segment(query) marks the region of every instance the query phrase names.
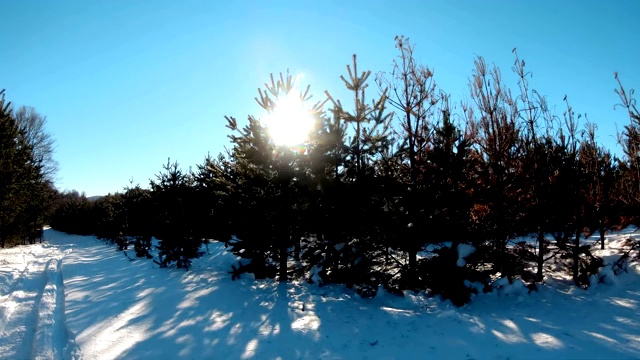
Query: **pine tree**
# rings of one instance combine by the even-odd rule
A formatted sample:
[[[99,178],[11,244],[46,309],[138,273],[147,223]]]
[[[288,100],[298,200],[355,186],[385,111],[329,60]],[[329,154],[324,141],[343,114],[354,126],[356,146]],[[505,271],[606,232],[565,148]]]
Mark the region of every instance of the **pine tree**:
[[[332,104],[333,122],[328,124],[338,136],[337,146],[335,154],[341,154],[342,172],[337,167],[332,186],[324,195],[329,200],[324,210],[331,211],[327,215],[327,220],[322,236],[324,243],[322,251],[326,264],[322,266],[332,274],[331,281],[346,284],[350,287],[355,286],[357,291],[364,296],[373,296],[381,279],[381,274],[373,271],[376,260],[376,253],[380,253],[381,239],[386,235],[380,232],[384,219],[383,207],[384,197],[377,177],[375,164],[384,148],[388,146],[391,114],[386,111],[386,89],[369,104],[366,93],[370,71],[358,72],[357,56],[353,55],[353,64],[346,66],[348,77],[340,76],[346,88],[353,94],[353,107],[350,111],[337,99],[333,98],[329,92],[325,92]],[[355,213],[360,218],[367,218],[371,223],[364,223],[360,221],[344,221],[353,217]],[[340,139],[342,134],[347,135],[345,140]]]
[[[31,213],[39,213],[41,207],[46,204],[37,204],[41,199],[38,195],[44,194],[44,190],[38,191],[43,181],[40,170],[33,157],[32,149],[27,140],[26,134],[13,117],[10,103],[5,101],[4,89],[0,93],[0,244],[3,248],[8,240],[14,241],[31,237],[37,232],[38,218],[34,218]]]
[[[594,233],[597,230],[600,234],[600,239],[601,249],[604,250],[605,246],[605,233],[610,226],[616,221],[615,216],[616,211],[615,207],[614,188],[617,175],[617,171],[613,157],[609,151],[596,143],[596,137],[595,133],[597,128],[595,124],[588,122],[586,125],[586,139],[583,140],[580,146],[580,153],[579,158],[586,176],[584,192],[587,209],[585,216],[585,220],[590,233]]]
[[[117,244],[120,250],[126,250],[128,247],[128,240],[125,233],[126,224],[124,212],[124,207],[123,198],[119,192],[114,194],[109,194],[95,201],[92,208],[95,219],[95,226],[91,232],[98,238],[106,241],[112,244]]]
[[[233,164],[221,153],[216,159],[208,155],[205,159],[203,163],[197,166],[197,170],[194,175],[194,184],[196,193],[197,223],[199,236],[206,239],[216,239],[222,241],[230,239],[233,232],[231,226],[234,220],[232,215],[236,206],[232,200],[235,189],[233,186]]]
[[[398,154],[402,163],[408,163],[408,173],[404,177],[403,184],[407,192],[402,195],[402,207],[407,216],[402,230],[402,245],[401,249],[407,252],[408,260],[407,279],[409,284],[415,283],[417,279],[417,253],[425,242],[430,226],[429,221],[436,210],[434,206],[434,193],[431,186],[423,173],[427,167],[428,158],[432,145],[432,133],[434,109],[440,100],[433,77],[433,71],[426,66],[419,64],[413,54],[414,48],[407,37],[401,36],[395,36],[396,46],[400,53],[394,61],[394,68],[389,77],[379,76],[378,81],[379,85],[389,87],[391,96],[388,101],[396,110],[397,119],[400,125],[400,135],[401,143]]]
[[[67,192],[59,193],[56,201],[55,208],[51,218],[50,226],[56,230],[72,234],[89,235],[95,234],[100,229],[99,224],[100,223],[96,203],[87,199],[84,193],[80,193],[75,190]]]
[[[535,281],[539,282],[543,281],[543,271],[548,242],[544,233],[555,231],[557,225],[550,217],[556,205],[554,196],[550,196],[550,189],[557,170],[553,161],[553,155],[555,151],[552,134],[555,117],[548,107],[546,98],[537,91],[530,88],[529,79],[533,75],[525,69],[525,61],[520,59],[514,47],[515,60],[512,69],[517,76],[520,93],[516,98],[519,118],[522,126],[522,143],[524,152],[523,167],[524,185],[529,189],[524,198],[526,202],[521,205],[526,208],[525,225],[525,232],[537,233],[537,254],[530,253],[528,246],[523,245],[522,251],[525,255],[536,256],[536,269]]]
[[[300,227],[301,221],[301,212],[306,205],[301,196],[306,170],[304,166],[308,151],[308,142],[296,149],[276,144],[269,135],[266,126],[257,117],[249,116],[247,125],[240,129],[235,118],[227,117],[228,127],[233,133],[229,136],[234,146],[229,153],[233,166],[231,180],[232,196],[229,200],[235,201],[237,208],[233,222],[236,237],[231,241],[232,251],[250,260],[250,265],[234,271],[237,275],[242,271],[252,271],[256,277],[273,277],[277,266],[280,281],[288,281],[288,269],[289,251],[291,247],[297,247],[303,231]],[[269,115],[275,111],[281,99],[292,96],[299,96],[299,101],[304,103],[310,100],[309,87],[297,95],[292,76],[281,74],[277,81],[271,75],[271,82],[259,91],[258,103]],[[316,116],[321,113],[322,102],[317,102],[309,111],[311,116]]]
[[[153,212],[151,192],[149,190],[143,189],[138,185],[127,187],[122,195],[123,216],[123,234],[126,238],[126,247],[132,241],[136,256],[151,258],[150,254],[153,226],[153,221],[152,216]]]
[[[177,267],[189,270],[192,259],[200,256],[199,250],[201,243],[201,239],[197,237],[194,231],[193,219],[191,210],[194,199],[193,179],[192,174],[184,172],[180,169],[177,162],[171,163],[169,159],[167,164],[162,167],[164,171],[156,175],[156,180],[150,181],[150,186],[153,193],[153,203],[156,210],[155,229],[155,235],[160,241],[159,249],[160,263],[163,268],[175,262]]]
[[[483,198],[476,208],[485,208],[481,222],[484,237],[494,243],[495,252],[493,262],[498,272],[509,278],[521,270],[521,264],[514,258],[508,254],[507,242],[516,235],[523,214],[517,210],[523,195],[522,189],[520,161],[522,154],[521,127],[517,120],[517,106],[508,88],[503,84],[500,70],[495,66],[489,69],[481,56],[475,60],[475,68],[469,85],[475,108],[467,107],[467,114],[477,133],[477,145],[483,162],[479,192]]]
[[[620,183],[622,188],[620,192],[622,196],[621,200],[624,204],[626,208],[626,213],[636,217],[640,206],[640,112],[637,107],[633,89],[627,91],[624,87],[617,73],[615,73],[615,78],[618,83],[618,88],[614,90],[620,99],[620,103],[615,106],[620,107],[626,110],[629,118],[629,124],[625,125],[622,132],[618,134],[618,142],[622,147],[624,158],[621,163],[621,167],[622,177]]]
[[[473,201],[475,164],[472,157],[472,134],[468,130],[463,133],[453,122],[451,116],[452,110],[447,96],[442,95],[441,102],[440,120],[433,124],[430,149],[427,155],[427,162],[421,166],[420,172],[423,183],[428,184],[429,203],[421,209],[430,215],[422,220],[428,229],[425,237],[433,244],[451,240],[451,246],[442,248],[436,251],[436,256],[419,261],[419,274],[423,284],[434,294],[438,294],[459,306],[468,302],[474,290],[465,285],[466,281],[486,283],[484,276],[477,270],[475,257],[468,257],[462,267],[458,258],[458,245],[470,243],[477,248],[484,239],[472,236],[471,227],[471,212]]]

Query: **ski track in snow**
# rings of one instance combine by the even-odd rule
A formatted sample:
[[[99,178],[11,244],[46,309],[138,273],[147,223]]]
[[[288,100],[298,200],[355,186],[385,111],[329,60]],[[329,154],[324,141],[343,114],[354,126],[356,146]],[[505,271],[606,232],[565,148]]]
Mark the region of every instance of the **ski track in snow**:
[[[149,259],[128,259],[123,253],[91,236],[75,236],[47,230],[45,244],[0,250],[0,359],[342,359],[563,359],[640,358],[640,268],[636,262],[628,272],[586,291],[571,286],[570,281],[548,279],[548,284],[531,294],[520,284],[508,285],[490,294],[477,296],[464,308],[455,308],[450,303],[408,292],[400,298],[381,291],[375,299],[364,299],[341,286],[318,286],[301,283],[278,283],[271,280],[255,282],[248,273],[234,282],[227,271],[239,259],[226,251],[221,243],[210,244],[204,257],[194,260],[192,270],[161,269]],[[626,232],[609,237],[608,250],[601,252],[607,262],[615,258],[612,241],[630,235]]]
[[[64,305],[64,286],[61,268],[62,259],[68,252],[61,251],[59,247],[46,244],[37,244],[3,250],[0,254],[0,292],[0,359],[54,359],[58,360],[80,358],[79,354],[73,351],[73,341],[68,335]]]

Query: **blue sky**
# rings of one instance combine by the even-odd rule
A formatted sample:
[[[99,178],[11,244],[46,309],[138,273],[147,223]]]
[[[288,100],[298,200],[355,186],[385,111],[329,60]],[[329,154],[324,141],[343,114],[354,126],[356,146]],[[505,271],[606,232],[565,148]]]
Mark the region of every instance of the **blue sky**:
[[[562,112],[562,99],[567,93],[576,113],[586,113],[599,127],[599,141],[619,153],[612,135],[629,120],[623,111],[612,109],[616,102],[614,72],[618,71],[627,88],[640,88],[640,1],[445,1],[89,1],[22,1],[0,0],[0,86],[15,106],[32,105],[48,119],[48,130],[58,142],[55,156],[60,164],[57,185],[60,190],[75,189],[94,196],[122,190],[132,179],[145,188],[170,157],[184,168],[202,163],[207,153],[218,154],[228,143],[224,114],[244,120],[248,114],[261,114],[253,98],[270,74],[290,70],[294,74],[303,74],[303,84],[310,84],[315,99],[320,99],[325,89],[346,101],[350,98],[339,80],[354,53],[358,55],[360,69],[388,72],[397,53],[393,41],[395,35],[406,34],[416,47],[416,57],[434,70],[436,83],[456,100],[468,99],[468,82],[475,56],[480,55],[502,68],[503,78],[515,86],[515,78],[510,70],[515,46],[533,74],[531,84]]]

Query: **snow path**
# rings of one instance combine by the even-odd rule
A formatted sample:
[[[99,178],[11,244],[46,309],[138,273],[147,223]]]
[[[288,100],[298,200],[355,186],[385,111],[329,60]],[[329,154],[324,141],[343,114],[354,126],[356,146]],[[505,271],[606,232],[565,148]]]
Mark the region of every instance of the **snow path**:
[[[64,251],[59,247],[46,244],[33,245],[3,250],[0,259],[0,279],[3,283],[0,287],[0,357],[10,359],[69,359],[74,357],[73,342],[68,333],[64,308],[64,287],[61,266],[62,260],[69,251]]]
[[[114,248],[92,237],[68,235],[48,229],[45,234],[48,244],[0,250],[0,359],[387,359],[449,358],[454,359],[561,359],[640,358],[640,272],[637,264],[610,285],[599,285],[585,292],[558,280],[530,295],[513,290],[478,296],[467,306],[457,309],[447,302],[408,293],[402,298],[381,292],[375,299],[364,299],[340,286],[317,287],[304,284],[281,284],[271,281],[253,281],[248,274],[233,282],[228,271],[237,258],[225,251],[221,244],[209,244],[209,254],[194,261],[192,271],[161,269],[148,259],[130,260]]]

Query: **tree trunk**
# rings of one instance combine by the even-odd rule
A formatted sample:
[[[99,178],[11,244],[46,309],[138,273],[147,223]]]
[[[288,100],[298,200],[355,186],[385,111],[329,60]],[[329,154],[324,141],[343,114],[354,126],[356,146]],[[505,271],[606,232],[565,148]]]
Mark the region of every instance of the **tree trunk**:
[[[573,265],[572,267],[573,279],[576,285],[580,285],[579,280],[579,270],[580,248],[580,231],[579,227],[577,227],[575,233],[575,239],[573,255]]]
[[[297,240],[295,241],[294,254],[294,260],[299,261],[300,261],[301,245],[301,238],[298,236]]]
[[[360,141],[360,136],[361,128],[360,121],[355,121],[357,122],[356,127],[357,125],[356,134],[356,172],[359,176],[360,175],[361,167],[361,162]]]
[[[502,240],[502,239],[498,241],[499,270],[502,277],[506,276],[509,280],[509,283],[511,283],[511,272],[509,268],[508,270],[507,263],[507,240]]]
[[[408,252],[409,260],[409,264],[408,269],[409,273],[408,276],[409,284],[411,288],[415,288],[416,287],[417,277],[417,251],[416,249],[412,249]]]
[[[543,232],[540,228],[538,231],[538,250],[537,267],[536,282],[542,282],[543,278],[544,253],[545,252],[544,241],[544,234]]]
[[[599,230],[600,234],[600,238],[601,250],[604,250],[605,248],[605,243],[604,245],[605,237],[605,233],[606,229],[605,228],[604,223],[601,219],[600,221],[600,226]]]
[[[287,271],[287,260],[288,262],[287,248],[285,247],[281,247],[279,253],[280,251],[280,262],[279,269],[280,273],[279,275],[279,279],[281,282],[285,282],[288,280]]]

